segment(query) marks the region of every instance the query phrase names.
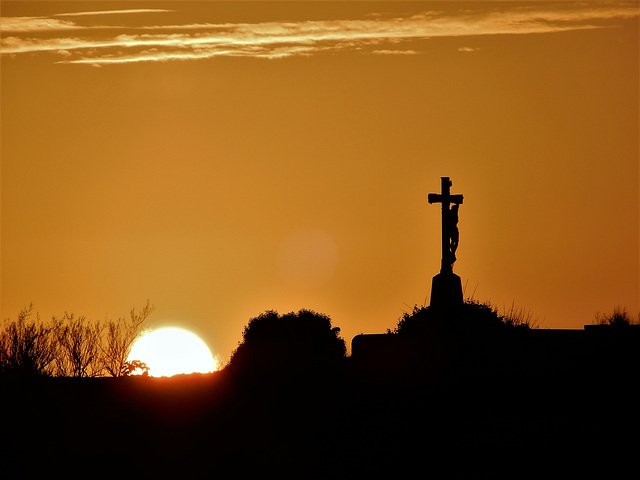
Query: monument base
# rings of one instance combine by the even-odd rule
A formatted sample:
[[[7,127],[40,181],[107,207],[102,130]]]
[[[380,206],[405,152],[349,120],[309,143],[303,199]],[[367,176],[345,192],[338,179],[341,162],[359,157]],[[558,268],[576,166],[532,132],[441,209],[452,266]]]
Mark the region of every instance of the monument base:
[[[452,272],[442,272],[433,277],[432,284],[430,306],[436,308],[444,308],[455,307],[463,304],[463,298],[461,278]]]

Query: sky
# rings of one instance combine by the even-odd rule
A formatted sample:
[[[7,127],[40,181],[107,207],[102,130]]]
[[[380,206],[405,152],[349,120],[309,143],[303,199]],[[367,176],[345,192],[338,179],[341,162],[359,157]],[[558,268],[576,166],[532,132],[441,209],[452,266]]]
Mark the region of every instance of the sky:
[[[427,194],[439,192],[441,176],[452,178],[452,192],[465,195],[459,218],[460,241],[454,270],[461,278],[466,295],[508,311],[513,305],[530,313],[545,328],[579,328],[620,305],[636,316],[639,311],[639,2],[56,2],[1,2],[1,319],[14,318],[30,302],[43,319],[69,311],[95,320],[123,317],[149,300],[155,307],[149,327],[176,326],[195,332],[224,363],[229,359],[250,319],[269,309],[284,313],[307,308],[328,315],[347,343],[359,333],[382,333],[394,328],[403,314],[429,302],[431,279],[440,269],[440,206],[427,204]]]

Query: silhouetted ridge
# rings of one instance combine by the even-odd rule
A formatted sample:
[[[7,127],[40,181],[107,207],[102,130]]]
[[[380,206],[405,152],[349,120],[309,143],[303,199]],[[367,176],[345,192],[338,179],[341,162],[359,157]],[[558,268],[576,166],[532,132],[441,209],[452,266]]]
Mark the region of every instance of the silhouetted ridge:
[[[559,471],[568,478],[622,478],[635,468],[638,447],[633,435],[640,429],[640,413],[635,407],[640,327],[613,320],[581,330],[514,328],[528,318],[499,315],[490,305],[468,302],[457,311],[416,307],[399,321],[396,333],[355,336],[351,358],[345,358],[345,344],[327,316],[306,310],[282,316],[270,310],[249,321],[230,365],[221,372],[164,378],[143,377],[99,378],[36,377],[14,378],[0,376],[0,407],[9,421],[3,422],[0,449],[6,459],[2,478],[21,478],[27,467],[32,476],[45,477],[61,472],[72,479],[96,471],[107,477],[158,478],[204,478],[264,475],[312,478],[409,478],[420,470],[431,478],[543,478]]]

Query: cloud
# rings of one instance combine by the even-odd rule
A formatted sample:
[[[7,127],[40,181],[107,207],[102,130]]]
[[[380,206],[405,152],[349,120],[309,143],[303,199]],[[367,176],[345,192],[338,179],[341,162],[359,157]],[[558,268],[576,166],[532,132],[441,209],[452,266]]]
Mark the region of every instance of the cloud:
[[[62,63],[106,64],[204,59],[222,56],[242,56],[273,59],[349,50],[378,55],[414,55],[418,53],[415,42],[440,37],[470,37],[488,35],[521,35],[604,28],[613,20],[638,17],[638,8],[627,4],[617,5],[596,5],[584,3],[573,5],[522,7],[506,5],[489,10],[458,10],[448,13],[432,11],[419,12],[404,16],[367,15],[361,19],[335,19],[288,22],[234,23],[188,23],[180,25],[104,26],[81,25],[80,20],[87,15],[109,15],[139,13],[171,13],[167,10],[153,9],[119,10],[57,14],[51,17],[15,17],[3,20],[3,30],[12,34],[2,39],[2,54],[12,54],[66,51],[67,57]],[[74,31],[73,36],[38,36],[42,31]],[[109,33],[118,28],[124,32],[116,35]],[[461,52],[474,51],[469,47],[460,47]],[[72,21],[54,17],[79,17]]]
[[[2,54],[14,54],[40,52],[51,52],[56,53],[63,50],[67,52],[92,48],[96,49],[123,46],[118,38],[96,41],[87,42],[87,39],[73,37],[44,39],[30,38],[25,39],[15,36],[2,38]]]
[[[370,53],[380,55],[417,55],[418,53],[417,51],[413,50],[398,50],[383,49],[379,50],[374,50]]]
[[[49,17],[40,16],[34,17],[1,17],[2,32],[21,33],[65,30],[113,29],[122,27],[114,26],[95,26],[87,27],[70,20],[64,20],[54,17],[70,17],[100,15],[130,14],[137,13],[168,13],[172,10],[152,9],[131,9],[127,10],[117,10],[88,12],[66,13],[55,14]]]
[[[4,17],[1,19],[2,23],[2,33],[11,32],[36,32],[62,30],[69,30],[84,29],[84,27],[78,26],[74,22],[45,17]]]
[[[164,13],[171,12],[174,10],[158,9],[127,9],[125,10],[119,10],[97,11],[78,12],[72,13],[63,13],[52,15],[57,17],[66,16],[81,16],[104,15],[126,14],[149,13]]]

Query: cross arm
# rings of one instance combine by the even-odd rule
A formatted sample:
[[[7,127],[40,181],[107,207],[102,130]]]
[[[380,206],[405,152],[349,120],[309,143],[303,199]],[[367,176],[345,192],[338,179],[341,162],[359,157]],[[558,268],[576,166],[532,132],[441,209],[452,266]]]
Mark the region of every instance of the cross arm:
[[[431,204],[436,203],[440,203],[442,200],[442,195],[433,193],[429,193],[431,194],[428,194],[428,203]]]
[[[447,195],[445,199],[450,203],[459,204],[463,203],[463,194],[456,194],[454,195]],[[443,199],[443,195],[439,194],[431,193],[428,196],[428,203],[432,204],[435,203],[442,203]]]

